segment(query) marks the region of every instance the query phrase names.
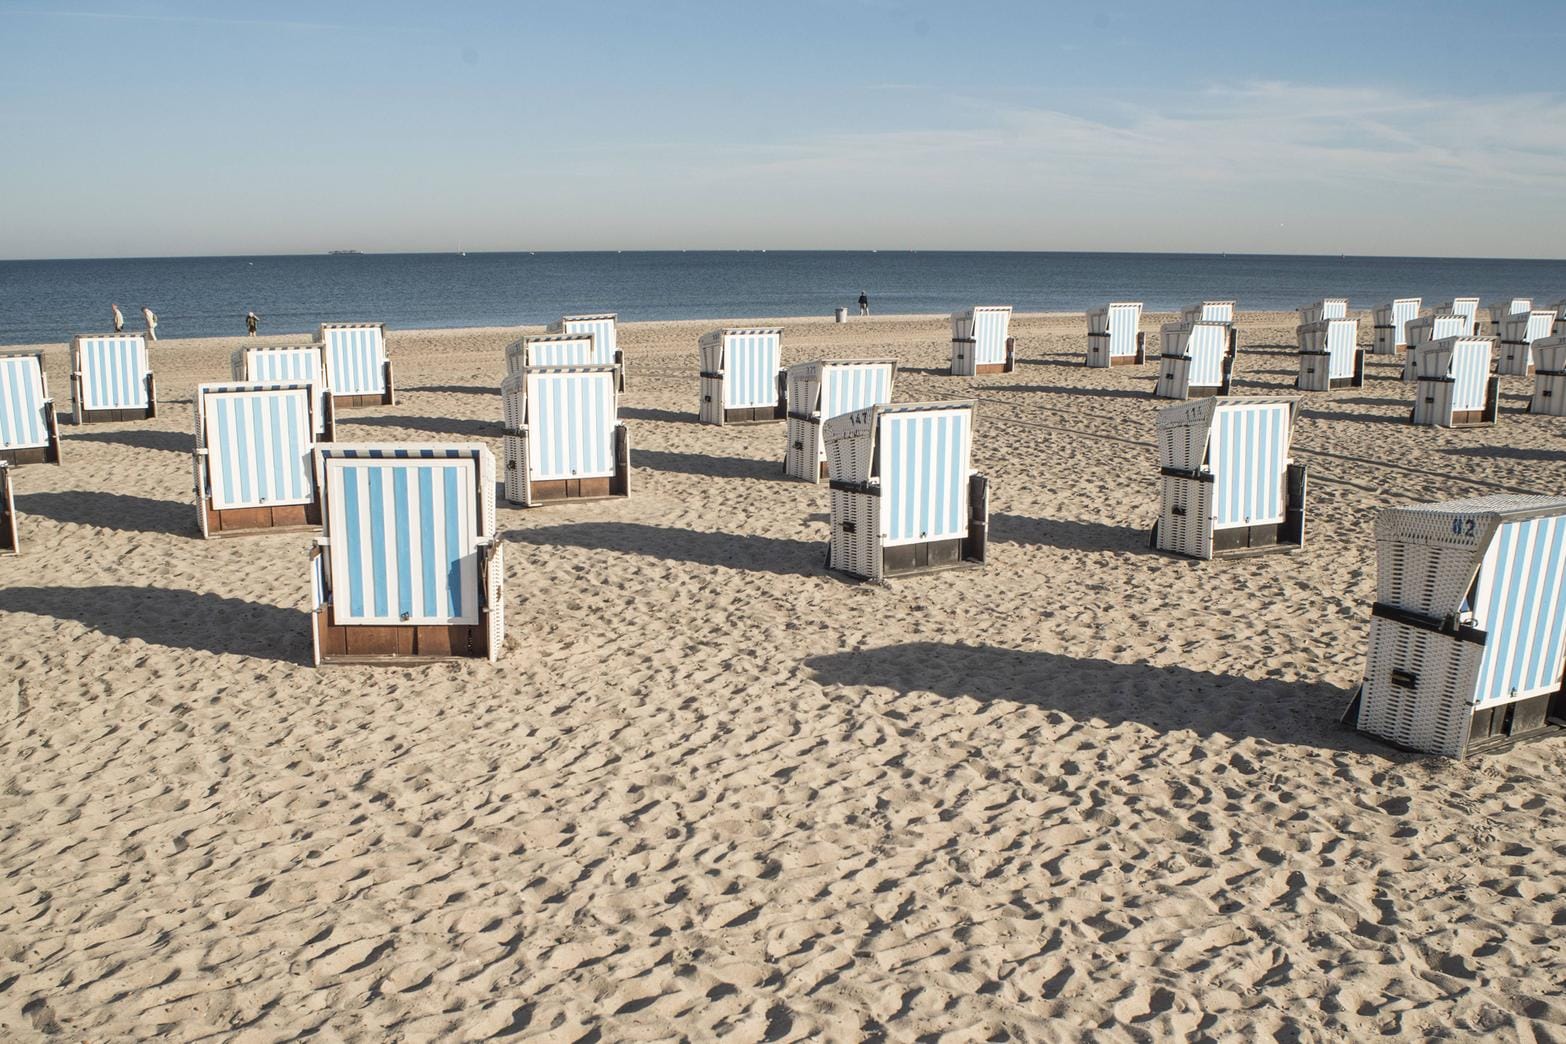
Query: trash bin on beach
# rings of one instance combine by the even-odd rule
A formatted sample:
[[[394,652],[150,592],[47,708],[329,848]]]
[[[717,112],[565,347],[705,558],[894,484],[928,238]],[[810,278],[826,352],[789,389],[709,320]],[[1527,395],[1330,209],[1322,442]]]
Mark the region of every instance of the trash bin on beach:
[[[846,322],[848,315],[848,309],[845,307],[837,307],[835,310],[835,321],[838,323]]]

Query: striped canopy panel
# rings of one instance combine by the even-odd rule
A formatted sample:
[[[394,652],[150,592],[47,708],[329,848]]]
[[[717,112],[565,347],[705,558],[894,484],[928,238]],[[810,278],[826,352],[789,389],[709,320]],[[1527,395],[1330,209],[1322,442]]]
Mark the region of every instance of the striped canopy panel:
[[[260,382],[288,382],[307,381],[325,388],[326,380],[323,374],[322,355],[321,348],[314,346],[291,347],[247,350],[245,379]]]
[[[1234,302],[1204,301],[1201,305],[1200,320],[1206,322],[1233,323]]]
[[[1004,363],[1006,357],[1005,348],[1011,315],[1010,308],[976,307],[973,311],[974,333],[974,363],[983,365]]]
[[[968,510],[968,484],[972,422],[972,409],[966,408],[885,413],[880,416],[879,455],[882,542],[885,547],[967,536]]]
[[[724,408],[755,408],[775,405],[778,400],[777,375],[780,364],[780,335],[774,331],[724,334],[724,354],[725,376],[723,383]]]
[[[1487,338],[1457,338],[1453,344],[1449,375],[1454,379],[1452,394],[1452,407],[1454,411],[1472,411],[1484,409],[1487,403],[1491,361],[1491,347]]]
[[[1342,379],[1354,377],[1358,326],[1357,321],[1339,317],[1330,321],[1327,334],[1326,349],[1329,355],[1328,362],[1328,379]]]
[[[82,375],[83,406],[88,410],[146,408],[149,404],[146,378],[149,373],[145,341],[142,335],[105,335],[80,338],[77,343],[79,371]]]
[[[613,364],[617,348],[617,337],[616,318],[607,316],[601,317],[564,317],[560,324],[563,333],[593,334],[596,353],[595,359],[584,361],[602,364]]]
[[[42,374],[38,356],[0,356],[0,450],[48,446],[49,438]]]
[[[1270,403],[1222,405],[1216,410],[1208,444],[1208,468],[1214,475],[1213,504],[1215,529],[1276,523],[1284,520],[1284,488],[1290,424],[1290,405],[1284,401]]]
[[[1136,341],[1142,308],[1140,304],[1123,304],[1118,303],[1109,305],[1108,317],[1109,353],[1110,357],[1129,357],[1136,355]]]
[[[1480,299],[1476,297],[1467,298],[1454,298],[1450,303],[1450,311],[1456,314],[1464,316],[1468,322],[1468,328],[1463,332],[1470,336],[1476,333],[1476,325]]]
[[[314,439],[311,431],[309,389],[298,388],[277,390],[205,392],[201,398],[213,508],[223,509],[310,503],[315,499],[315,483],[311,457]]]
[[[1421,299],[1395,299],[1392,304],[1392,324],[1395,329],[1395,343],[1401,344],[1406,343],[1406,322],[1417,317],[1421,306]]]
[[[1191,360],[1187,383],[1193,387],[1219,387],[1223,382],[1223,364],[1227,349],[1227,328],[1213,323],[1205,323],[1192,326],[1186,346],[1186,354]]]
[[[326,349],[328,370],[333,393],[342,396],[386,393],[384,365],[386,360],[383,331],[379,325],[323,326],[322,334]]]
[[[833,364],[823,365],[821,372],[821,393],[819,415],[822,420],[890,401],[893,367],[888,363],[854,363],[839,365]]]
[[[526,391],[529,428],[528,448],[530,477],[534,481],[613,476],[616,470],[614,436],[617,420],[615,378],[612,370],[566,371],[528,373]]]
[[[594,364],[599,361],[595,347],[597,336],[580,336],[567,339],[534,340],[523,343],[524,366],[569,366]]]
[[[1566,584],[1562,584],[1562,571],[1566,564],[1566,516],[1556,515],[1504,523],[1491,542],[1479,574],[1475,625],[1489,634],[1478,674],[1474,703],[1480,708],[1522,699],[1558,689],[1562,681],[1563,651],[1566,647]]]
[[[479,620],[477,535],[477,467],[474,459],[325,458],[328,509],[325,528],[329,541],[335,621],[345,624],[476,624]]]
[[[1342,319],[1347,316],[1347,299],[1329,298],[1321,301],[1321,312],[1320,316],[1321,320]]]

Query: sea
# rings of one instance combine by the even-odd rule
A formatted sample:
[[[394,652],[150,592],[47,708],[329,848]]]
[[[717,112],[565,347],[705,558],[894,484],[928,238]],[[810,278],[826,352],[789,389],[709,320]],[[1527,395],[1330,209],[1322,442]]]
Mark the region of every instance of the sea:
[[[393,329],[533,325],[578,312],[614,311],[622,321],[830,316],[836,307],[853,306],[862,290],[870,297],[872,313],[944,314],[976,304],[1010,304],[1020,311],[1080,311],[1113,300],[1142,301],[1149,310],[1172,310],[1204,298],[1235,299],[1242,310],[1290,310],[1324,296],[1346,296],[1354,308],[1368,308],[1397,296],[1422,296],[1429,304],[1455,296],[1529,297],[1542,304],[1566,298],[1566,261],[1387,257],[1122,253],[900,251],[763,251],[759,250],[366,254],[0,261],[0,344],[54,343],[109,328],[110,303],[120,304],[130,328],[139,330],[144,303],[158,314],[160,336],[168,338],[242,335],[247,310],[259,314],[262,334],[313,334],[320,321],[383,321]]]

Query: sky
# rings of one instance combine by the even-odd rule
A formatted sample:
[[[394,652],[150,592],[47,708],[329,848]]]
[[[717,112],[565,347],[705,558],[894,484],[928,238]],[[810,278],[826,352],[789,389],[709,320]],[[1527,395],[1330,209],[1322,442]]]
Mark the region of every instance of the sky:
[[[383,251],[756,248],[1069,250],[1566,257],[1566,23],[1557,4],[1176,2],[903,2],[899,0],[578,0],[444,3],[0,0],[0,135],[0,258],[40,258]]]

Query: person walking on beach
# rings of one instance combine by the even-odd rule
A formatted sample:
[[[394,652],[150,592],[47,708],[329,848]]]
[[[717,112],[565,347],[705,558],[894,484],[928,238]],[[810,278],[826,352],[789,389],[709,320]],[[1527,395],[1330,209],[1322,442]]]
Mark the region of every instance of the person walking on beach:
[[[862,290],[858,298],[859,314],[862,316],[868,316],[869,312],[869,300],[866,293]]]
[[[256,337],[259,318],[253,311],[248,311],[245,320],[249,337]]]
[[[146,330],[148,338],[153,341],[158,341],[156,330],[157,324],[157,317],[150,307],[143,305],[142,312],[146,326]]]
[[[113,325],[113,329],[115,333],[122,333],[124,329],[124,317],[120,308],[116,302],[111,305]]]

